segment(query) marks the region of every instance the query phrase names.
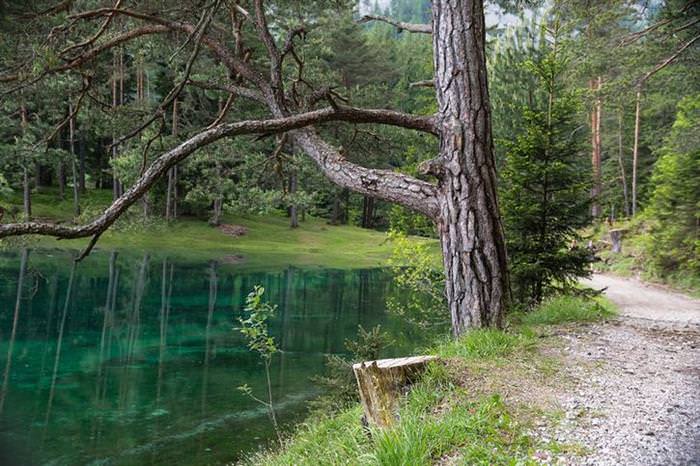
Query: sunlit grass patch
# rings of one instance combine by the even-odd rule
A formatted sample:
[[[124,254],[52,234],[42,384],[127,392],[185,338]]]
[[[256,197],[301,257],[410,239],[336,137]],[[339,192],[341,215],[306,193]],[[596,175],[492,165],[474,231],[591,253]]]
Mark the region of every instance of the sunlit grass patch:
[[[488,359],[508,356],[516,351],[525,350],[533,347],[534,343],[534,337],[529,331],[521,332],[506,332],[501,330],[491,329],[475,329],[456,339],[451,339],[437,346],[435,350],[437,355],[447,358],[451,358],[455,357],[469,359]]]
[[[602,298],[594,299],[571,296],[559,296],[550,299],[541,304],[538,308],[526,314],[518,316],[518,321],[524,325],[552,325],[575,322],[592,322],[612,317],[616,314],[614,307],[611,303]]]

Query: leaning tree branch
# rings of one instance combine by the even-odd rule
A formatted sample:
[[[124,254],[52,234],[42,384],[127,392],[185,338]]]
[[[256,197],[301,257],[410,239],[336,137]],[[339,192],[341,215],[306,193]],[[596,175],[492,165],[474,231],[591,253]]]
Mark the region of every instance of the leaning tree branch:
[[[77,44],[70,46],[59,52],[59,56],[66,56],[70,52],[77,49],[82,49],[95,43],[96,39],[97,41],[107,29],[111,23],[114,16],[114,14],[107,15],[107,17],[96,32],[96,33],[87,39]],[[115,9],[119,9],[123,0],[117,0],[113,8]]]
[[[296,130],[311,125],[333,121],[346,121],[358,123],[381,123],[406,127],[431,132],[436,129],[432,117],[418,117],[385,110],[368,110],[346,107],[321,109],[292,116],[267,120],[250,120],[219,125],[199,133],[157,158],[129,190],[116,200],[97,218],[88,224],[75,226],[41,222],[12,223],[0,225],[0,238],[29,234],[37,234],[69,239],[99,235],[107,229],[132,205],[150,189],[170,168],[184,159],[196,150],[222,138],[240,135],[265,133],[270,134]],[[386,170],[367,169],[350,163],[338,156],[334,149],[309,130],[292,133],[296,141],[306,150],[330,178],[360,192],[370,193],[377,197],[402,203],[408,207],[432,216],[437,212],[435,188],[432,184]]]
[[[396,27],[400,31],[405,30],[409,32],[417,33],[432,34],[432,26],[429,24],[424,24],[408,23],[395,20],[386,16],[372,15],[364,15],[357,23],[365,23],[371,21],[379,21],[387,23]]]
[[[677,59],[683,51],[684,51],[692,45],[699,39],[700,39],[700,35],[698,35],[681,45],[677,51],[667,58],[663,60],[659,63],[651,70],[641,77],[637,82],[637,88],[639,89],[643,87],[646,82],[655,74],[663,69]]]
[[[243,97],[263,103],[266,103],[262,94],[252,89],[231,84],[216,83],[208,81],[202,81],[189,79],[188,84],[204,89],[213,90],[217,90],[227,92],[231,94]]]
[[[295,144],[306,152],[317,164],[328,178],[337,185],[350,189],[358,193],[400,204],[413,210],[424,214],[434,220],[437,216],[439,211],[436,186],[428,182],[419,180],[406,175],[388,170],[366,168],[347,161],[342,152],[337,150],[325,141],[312,129],[301,129],[290,133]]]

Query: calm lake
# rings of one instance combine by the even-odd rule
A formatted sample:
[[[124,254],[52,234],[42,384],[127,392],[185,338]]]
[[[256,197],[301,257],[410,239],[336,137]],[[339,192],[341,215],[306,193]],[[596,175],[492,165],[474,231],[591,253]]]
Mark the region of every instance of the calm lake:
[[[0,254],[0,450],[19,459],[19,464],[222,464],[267,443],[274,435],[265,411],[236,388],[247,383],[257,395],[264,396],[265,386],[263,367],[258,357],[248,351],[240,334],[234,330],[247,293],[257,284],[265,286],[267,300],[279,306],[270,328],[282,351],[275,357],[272,370],[274,396],[281,420],[286,427],[305,418],[306,402],[320,392],[308,378],[324,371],[324,355],[344,352],[344,340],[356,338],[358,324],[368,328],[379,324],[397,341],[385,356],[406,354],[423,342],[422,332],[385,311],[386,298],[394,291],[390,274],[383,269],[361,270],[301,269],[292,267],[267,271],[245,271],[244,265],[176,262],[159,255],[141,255],[95,252],[74,268],[69,254],[51,251]]]

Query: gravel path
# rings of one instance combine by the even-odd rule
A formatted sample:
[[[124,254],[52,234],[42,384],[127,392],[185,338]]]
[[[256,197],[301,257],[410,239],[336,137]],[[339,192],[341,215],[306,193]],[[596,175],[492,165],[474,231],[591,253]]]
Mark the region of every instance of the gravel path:
[[[608,286],[606,295],[619,307],[622,317],[611,322],[578,327],[565,335],[566,374],[574,383],[574,389],[560,395],[559,403],[565,409],[565,418],[555,435],[561,443],[581,446],[590,454],[584,455],[567,454],[559,459],[566,464],[607,465],[700,465],[700,302],[657,287],[648,286],[636,281],[597,275],[588,283],[597,288]]]
[[[694,325],[700,326],[700,300],[691,298],[659,286],[644,283],[634,279],[617,277],[595,273],[591,279],[585,280],[581,283],[596,289],[606,288],[605,295],[617,305],[622,316],[651,320],[658,322],[669,322]]]

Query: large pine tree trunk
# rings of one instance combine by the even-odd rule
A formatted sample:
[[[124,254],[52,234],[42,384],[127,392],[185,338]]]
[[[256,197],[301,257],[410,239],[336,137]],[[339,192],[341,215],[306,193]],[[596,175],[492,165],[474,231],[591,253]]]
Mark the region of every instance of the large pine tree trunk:
[[[500,326],[510,297],[506,258],[506,251],[496,192],[496,180],[485,57],[485,30],[482,1],[478,0],[434,0],[432,4],[435,75],[439,119],[442,131],[440,147],[440,158],[444,165],[444,172],[440,178],[439,211],[437,221],[441,242],[446,280],[446,294],[451,314],[453,333],[457,336],[472,327]]]

